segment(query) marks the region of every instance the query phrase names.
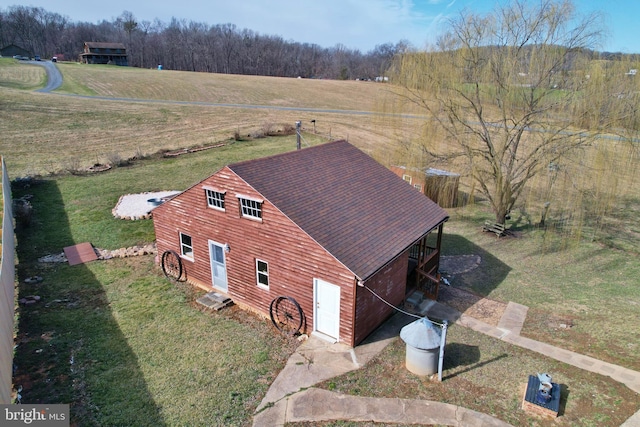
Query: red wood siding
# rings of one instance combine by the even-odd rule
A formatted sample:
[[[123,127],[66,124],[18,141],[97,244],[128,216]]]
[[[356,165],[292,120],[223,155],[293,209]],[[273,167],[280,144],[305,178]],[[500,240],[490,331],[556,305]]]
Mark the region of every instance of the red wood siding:
[[[421,185],[420,190],[416,189],[416,191],[420,191],[420,192],[424,193],[425,189],[425,185],[426,181],[424,172],[418,171],[397,166],[390,166],[389,169],[402,179],[406,175],[411,176],[411,181],[410,185],[415,188],[414,185],[417,184]]]
[[[158,251],[159,255],[170,248],[180,254],[179,232],[192,236],[194,260],[183,260],[189,282],[212,289],[209,247],[208,240],[230,245],[230,252],[225,252],[229,295],[235,302],[268,316],[270,302],[279,295],[291,296],[300,304],[306,319],[306,333],[313,330],[313,279],[318,278],[339,286],[341,290],[340,319],[340,341],[354,346],[354,275],[277,209],[266,199],[262,206],[262,222],[240,217],[238,194],[257,199],[264,198],[229,169],[225,168],[155,209],[153,215]],[[203,186],[226,192],[224,212],[208,208]],[[259,288],[256,283],[255,262],[256,258],[268,263],[269,289]]]
[[[423,171],[397,166],[390,166],[390,170],[398,176],[402,178],[406,175],[411,176],[411,184],[412,188],[416,184],[422,185],[420,191],[432,200],[437,203],[442,207],[446,208],[457,207],[459,180],[459,175],[453,173],[449,174],[428,174],[427,170]]]
[[[365,282],[364,285],[375,292],[379,296],[394,306],[398,306],[404,300],[405,296],[408,267],[409,257],[409,252],[407,251],[400,256]],[[363,287],[357,287],[356,315],[356,328],[354,336],[355,346],[359,343],[378,327],[383,321],[394,313],[394,309],[380,300],[367,289]]]

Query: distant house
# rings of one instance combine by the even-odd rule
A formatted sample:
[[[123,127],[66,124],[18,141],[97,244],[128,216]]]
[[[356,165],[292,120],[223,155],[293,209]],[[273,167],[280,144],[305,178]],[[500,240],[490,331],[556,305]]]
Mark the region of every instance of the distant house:
[[[455,207],[457,204],[459,182],[460,174],[433,168],[424,169],[399,166],[390,166],[391,170],[418,191],[424,194],[442,207],[446,208]]]
[[[226,295],[241,307],[266,316],[274,315],[274,305],[283,300],[287,307],[283,315],[304,318],[300,331],[355,346],[395,312],[388,304],[398,306],[416,289],[437,286],[441,239],[444,224],[449,218],[448,213],[422,194],[415,191],[385,167],[346,141],[333,142],[269,157],[229,165],[152,210],[158,253],[164,269],[176,265],[186,281],[203,289]],[[163,264],[169,258],[172,265]]]
[[[0,49],[0,56],[5,57],[11,57],[16,56],[27,57],[31,58],[33,56],[31,52],[21,47],[14,44],[10,44]]]
[[[121,43],[86,42],[85,41],[83,51],[79,57],[81,63],[90,64],[111,64],[123,66],[128,66],[128,58],[125,46]]]

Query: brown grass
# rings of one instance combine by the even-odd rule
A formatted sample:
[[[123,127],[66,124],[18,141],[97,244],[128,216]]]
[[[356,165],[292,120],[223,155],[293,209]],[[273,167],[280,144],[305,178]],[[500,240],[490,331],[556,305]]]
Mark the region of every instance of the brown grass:
[[[430,381],[428,377],[415,376],[405,368],[406,344],[397,337],[383,352],[363,368],[321,383],[319,387],[340,393],[359,396],[430,400],[448,403],[489,414],[514,426],[619,426],[638,410],[637,394],[608,377],[590,373],[524,349],[518,348],[465,328],[453,324],[448,333],[443,365],[442,382]],[[543,372],[550,373],[554,382],[561,386],[560,416],[552,420],[540,418],[521,409],[522,400],[528,376]],[[363,426],[368,424],[329,422],[319,426],[342,425]],[[313,425],[302,423],[292,423],[291,427]]]
[[[214,103],[280,106],[303,108],[318,108],[361,111],[372,111],[378,94],[385,89],[385,85],[367,82],[288,78],[204,73],[165,70],[161,71],[122,67],[104,66],[90,66],[72,63],[58,65],[69,85],[84,87],[98,96]]]
[[[249,134],[271,123],[292,125],[300,119],[304,131],[314,131],[312,120],[316,120],[315,131],[329,138],[344,138],[370,152],[378,147],[387,146],[391,140],[383,135],[393,134],[379,125],[374,116],[358,114],[359,111],[374,111],[376,97],[385,90],[384,85],[367,82],[315,80],[223,75],[169,71],[155,71],[118,67],[92,67],[75,64],[59,64],[65,80],[62,92],[88,93],[112,98],[172,100],[167,102],[123,101],[36,93],[0,88],[0,105],[4,118],[0,124],[0,152],[5,153],[8,167],[13,176],[52,173],[67,169],[72,163],[86,167],[96,163],[104,163],[113,152],[125,158],[179,148],[205,145],[233,137],[234,133]],[[189,103],[246,104],[248,107],[187,104]],[[41,68],[23,64],[19,68],[29,70]],[[292,109],[279,110],[268,107],[284,107]],[[270,106],[261,109],[253,106]]]
[[[33,89],[44,86],[46,76],[44,68],[31,66],[17,60],[10,58],[0,58],[0,87],[4,87],[22,89]]]
[[[61,93],[43,94],[14,89],[10,82],[22,74],[14,72],[0,76],[0,154],[4,154],[11,177],[54,172],[75,164],[87,166],[106,161],[113,152],[124,158],[180,148],[202,146],[238,135],[249,135],[272,124],[283,126],[302,120],[304,131],[313,132],[311,120],[316,119],[316,132],[330,138],[345,138],[386,164],[412,160],[413,151],[398,149],[397,141],[411,141],[421,134],[420,120],[358,114],[361,110],[376,111],[387,95],[386,85],[361,82],[345,82],[222,75],[65,64],[59,64],[66,81]],[[569,242],[556,238],[569,221],[583,228],[582,237],[598,240],[604,235],[638,252],[638,185],[637,153],[625,145],[603,142],[567,164],[554,187],[550,232],[536,228],[547,178],[543,176],[533,183],[512,223],[523,232],[513,238],[498,240],[479,231],[479,224],[490,215],[484,203],[451,210],[452,218],[447,225],[444,246],[447,255],[467,255],[482,250],[491,262],[481,269],[458,277],[455,283],[502,302],[514,301],[530,306],[530,312],[522,334],[637,369],[637,261],[630,255],[580,240]],[[482,403],[497,390],[486,386],[487,380],[472,385],[459,367],[458,387],[434,391],[456,402],[455,393],[471,389],[470,398]],[[549,360],[552,368],[566,378],[574,402],[589,403],[590,380],[587,374],[571,372]],[[477,366],[504,344],[491,342],[472,344],[488,352],[473,365]],[[627,394],[599,380],[593,384],[606,386],[611,395],[626,397],[612,401],[617,406],[625,406]],[[67,96],[72,92],[110,97],[149,99],[156,101],[131,101]],[[391,377],[384,365],[379,376],[388,378],[387,384],[404,384],[404,375]],[[510,372],[519,350],[508,349],[510,357],[500,372]],[[370,370],[363,379],[351,378],[346,382],[381,382]],[[597,424],[606,402],[593,410],[593,425]],[[426,388],[412,380],[411,387],[427,399]],[[528,369],[539,368],[532,355],[524,354]],[[461,335],[460,344],[471,345],[477,337]],[[517,398],[509,397],[506,409],[516,411]],[[473,186],[463,178],[461,192],[470,193]],[[579,418],[580,411],[568,406],[567,414]],[[571,322],[571,329],[558,329],[557,324]],[[625,416],[627,408],[615,414],[616,422]],[[216,103],[243,104],[247,107],[212,105]],[[476,368],[469,372],[477,377],[482,371]],[[350,387],[338,383],[338,389],[345,391]],[[33,66],[17,64],[23,71]],[[180,104],[177,100],[203,104]],[[289,107],[293,110],[279,110],[275,107]],[[392,354],[403,349],[391,347]]]
[[[415,150],[411,143],[420,133],[421,120],[380,115],[367,115],[334,111],[354,109],[374,111],[389,99],[388,85],[368,82],[293,79],[133,69],[124,67],[59,64],[66,80],[64,90],[110,97],[143,98],[165,98],[167,102],[136,102],[36,93],[0,88],[0,106],[3,116],[0,126],[0,153],[4,154],[11,176],[46,173],[107,161],[114,153],[124,158],[180,148],[206,145],[232,137],[235,133],[248,135],[272,125],[290,125],[301,119],[304,131],[313,132],[311,120],[316,119],[316,132],[328,138],[346,138],[384,164],[416,161]],[[537,282],[555,283],[560,274],[572,290],[552,298],[554,310],[571,311],[562,309],[564,299],[575,296],[573,290],[584,293],[581,283],[590,278],[582,272],[592,270],[593,261],[586,267],[582,258],[576,263],[574,256],[594,260],[592,253],[585,255],[573,250],[554,255],[559,251],[580,245],[584,238],[635,253],[640,253],[640,232],[635,219],[640,208],[640,187],[636,184],[639,172],[637,147],[610,140],[602,140],[578,156],[565,161],[549,196],[545,193],[549,178],[542,174],[533,183],[512,215],[514,228],[525,229],[538,226],[543,204],[550,197],[552,202],[547,222],[548,234],[543,229],[536,239],[528,238],[524,255],[522,244],[516,242],[517,250],[498,253],[510,244],[496,241],[486,248],[500,257],[509,257],[508,265],[517,266],[530,259],[530,270],[539,277],[526,279],[537,291],[521,292],[522,287],[509,281],[492,290],[480,282],[472,287],[478,293],[503,301],[513,300],[531,306],[533,315],[537,307],[548,307],[549,301],[544,292],[549,286],[537,289]],[[481,199],[478,209],[452,209],[454,219],[446,228],[451,234],[467,220],[469,230],[477,231],[476,224],[491,216]],[[598,277],[633,270],[623,267],[610,268],[604,263],[593,273]],[[175,101],[247,103],[247,107],[227,107],[210,104],[180,104]],[[467,195],[473,192],[473,185],[463,175],[460,190]],[[291,110],[249,107],[265,104],[295,108]],[[605,301],[614,300],[611,290],[622,289],[617,278]],[[326,112],[294,110],[300,106],[331,110]],[[457,171],[460,165],[433,165]],[[14,66],[23,69],[41,68],[21,63]],[[571,240],[557,240],[563,233]],[[568,267],[556,268],[560,260]],[[611,307],[592,302],[593,307]],[[542,339],[547,333],[534,333]],[[407,141],[407,148],[397,141]]]

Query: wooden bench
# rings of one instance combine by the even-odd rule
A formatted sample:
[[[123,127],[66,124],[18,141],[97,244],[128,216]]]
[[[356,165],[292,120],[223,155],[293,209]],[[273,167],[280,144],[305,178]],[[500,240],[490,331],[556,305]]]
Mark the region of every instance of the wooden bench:
[[[501,237],[506,235],[510,233],[507,227],[503,224],[492,222],[488,220],[486,220],[482,228],[483,231],[486,231],[495,233],[497,237]]]

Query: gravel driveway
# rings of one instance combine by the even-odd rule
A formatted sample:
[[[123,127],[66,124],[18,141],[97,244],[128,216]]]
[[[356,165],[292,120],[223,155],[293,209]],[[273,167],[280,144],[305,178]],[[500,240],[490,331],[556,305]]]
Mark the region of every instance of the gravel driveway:
[[[28,61],[30,64],[37,65],[44,67],[46,71],[47,75],[47,83],[45,87],[41,89],[37,90],[37,92],[43,92],[47,93],[52,91],[60,87],[63,82],[63,78],[55,63],[50,61]]]

